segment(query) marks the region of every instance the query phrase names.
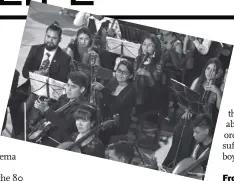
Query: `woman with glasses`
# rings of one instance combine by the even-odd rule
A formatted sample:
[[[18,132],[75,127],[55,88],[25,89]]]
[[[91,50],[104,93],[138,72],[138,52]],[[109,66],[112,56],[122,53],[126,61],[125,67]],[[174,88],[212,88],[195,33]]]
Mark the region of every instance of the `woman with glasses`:
[[[103,113],[105,118],[111,117],[115,114],[118,113],[120,117],[119,126],[105,131],[100,134],[100,137],[106,146],[109,142],[109,140],[112,135],[120,135],[127,134],[131,123],[131,114],[135,101],[135,89],[132,82],[133,74],[133,65],[126,59],[122,59],[122,61],[118,64],[115,77],[108,83],[106,87],[99,83],[96,82],[92,84],[96,90],[100,90],[103,96],[102,103],[103,101]]]

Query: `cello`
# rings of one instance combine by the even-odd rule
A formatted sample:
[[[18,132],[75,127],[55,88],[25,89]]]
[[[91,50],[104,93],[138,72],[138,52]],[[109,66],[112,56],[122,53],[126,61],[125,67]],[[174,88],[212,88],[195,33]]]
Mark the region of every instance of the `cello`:
[[[172,171],[173,174],[190,177],[191,178],[200,179],[198,180],[203,180],[204,176],[204,170],[201,165],[201,163],[207,159],[208,159],[210,151],[208,149],[203,152],[204,154],[200,156],[196,161],[196,159],[192,157],[186,158],[179,162]]]

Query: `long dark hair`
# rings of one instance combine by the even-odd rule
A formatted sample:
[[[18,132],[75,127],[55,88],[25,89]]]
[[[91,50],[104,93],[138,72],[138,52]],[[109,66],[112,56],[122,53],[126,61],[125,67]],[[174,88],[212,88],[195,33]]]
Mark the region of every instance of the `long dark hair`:
[[[85,27],[80,28],[77,32],[75,42],[79,41],[78,40],[79,35],[81,34],[85,34],[89,36],[90,40],[88,47],[90,47],[92,44],[92,35],[89,29]]]
[[[142,46],[143,42],[147,39],[150,39],[153,43],[155,46],[155,55],[153,59],[153,62],[151,63],[156,64],[156,61],[160,60],[161,56],[161,43],[157,36],[154,34],[147,34],[143,39],[142,43],[141,44],[138,52],[139,56],[142,56],[143,55]]]
[[[215,64],[216,68],[215,73],[216,76],[217,74],[222,72],[222,65],[219,59],[217,58],[211,58],[206,64],[203,68],[202,72],[199,78],[198,77],[198,81],[197,84],[202,86],[206,79],[205,74],[206,68],[211,64]],[[216,77],[215,85],[219,86],[221,83],[221,75],[218,77]]]

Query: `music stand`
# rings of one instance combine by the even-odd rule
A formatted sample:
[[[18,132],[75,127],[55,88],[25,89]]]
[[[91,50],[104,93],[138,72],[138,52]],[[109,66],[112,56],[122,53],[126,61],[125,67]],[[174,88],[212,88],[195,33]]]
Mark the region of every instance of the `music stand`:
[[[190,88],[183,84],[171,78],[170,83],[170,87],[179,105],[185,108],[189,109],[190,112],[197,114],[203,113],[203,107],[201,102],[200,104],[200,101],[201,95],[198,93],[190,89]],[[175,166],[177,158],[181,143],[181,140],[183,136],[185,127],[187,122],[187,119],[185,119],[181,133],[178,146],[176,151],[176,155],[173,161],[173,165],[172,169]]]
[[[39,96],[43,96],[51,99],[58,100],[59,97],[65,93],[65,88],[66,83],[53,79],[48,76],[45,76],[29,72],[29,76],[31,87],[31,92]]]
[[[140,47],[140,44],[138,44],[124,40],[119,39],[110,37],[107,37],[106,46],[106,51],[117,54],[121,56],[123,56],[131,58],[136,58],[138,55],[138,51]]]
[[[179,104],[183,107],[187,108],[188,109],[192,112],[196,114],[204,113],[203,112],[203,107],[201,102],[200,104],[201,95],[198,93],[190,89],[190,88],[183,84],[171,78],[170,83],[170,87],[178,103]]]

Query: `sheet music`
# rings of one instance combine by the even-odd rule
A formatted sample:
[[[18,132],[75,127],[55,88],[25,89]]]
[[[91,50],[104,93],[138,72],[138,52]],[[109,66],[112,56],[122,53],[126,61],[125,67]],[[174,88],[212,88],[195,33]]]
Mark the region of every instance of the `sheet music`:
[[[31,91],[36,94],[36,95],[50,97],[51,99],[58,100],[58,98],[62,95],[66,93],[65,88],[66,83],[60,81],[54,80],[56,79],[49,78],[49,80],[47,76],[45,76],[41,75],[30,72],[29,71],[29,75],[31,87]],[[47,94],[47,89],[46,82],[47,84],[47,79],[48,79],[49,89],[49,96]]]
[[[121,52],[124,56],[132,58],[136,58],[138,55],[138,51],[140,47],[140,44],[138,44],[124,40],[122,40],[110,37],[107,37],[106,50],[109,52],[115,53],[121,55]],[[123,52],[122,53],[121,51],[121,44],[123,44]]]

